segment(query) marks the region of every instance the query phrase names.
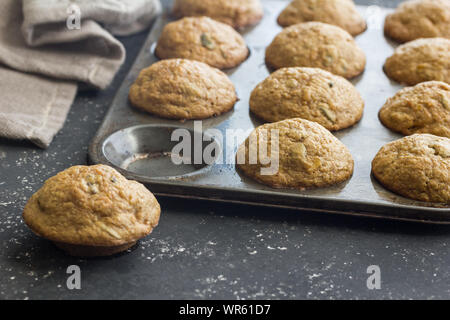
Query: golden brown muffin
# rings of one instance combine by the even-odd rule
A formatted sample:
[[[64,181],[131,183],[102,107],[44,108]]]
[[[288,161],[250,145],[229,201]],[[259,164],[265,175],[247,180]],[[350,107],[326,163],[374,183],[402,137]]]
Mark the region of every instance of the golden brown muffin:
[[[332,131],[346,128],[352,126],[361,119],[364,108],[364,102],[357,90],[350,82],[343,78],[317,68],[283,68],[273,73],[253,90],[250,100],[250,109],[258,117],[270,123],[292,118],[301,118],[319,123],[327,129]]]
[[[377,180],[388,189],[403,196],[420,201],[444,203],[450,204],[450,139],[427,134],[415,134],[387,144],[383,146],[374,159],[372,163],[372,171]]]
[[[200,61],[217,68],[222,69],[235,67],[240,64],[248,57],[249,51],[242,36],[230,26],[213,20],[207,17],[189,17],[167,24],[164,28],[156,48],[155,53],[160,59],[181,58],[190,59]]]
[[[443,82],[433,81],[418,84],[413,87],[408,87],[401,90],[393,97],[389,98],[378,114],[382,123],[387,127],[395,131],[406,135],[410,135],[416,133],[427,133],[450,138],[450,85]]]
[[[352,0],[294,0],[282,11],[278,18],[278,24],[283,27],[287,27],[296,24],[312,21],[316,21],[330,24],[338,26],[355,36],[365,31],[367,27],[365,20],[363,18],[358,12]]]
[[[259,23],[263,16],[263,9],[260,0],[174,0],[173,15],[178,18],[193,16],[208,16],[215,20],[225,23],[234,27],[235,28],[241,28]]]
[[[27,225],[38,235],[50,240],[73,255],[84,256],[97,256],[110,255],[126,250],[135,244],[137,240],[146,236],[157,226],[160,215],[160,206],[151,192],[138,182],[128,180],[112,168],[104,165],[76,166],[68,169],[47,180],[42,188],[37,191],[29,200],[24,209],[23,217]]]
[[[361,74],[365,70],[366,58],[364,53],[356,43],[350,34],[341,28],[319,22],[308,22],[291,26],[285,29],[277,35],[266,51],[266,64],[271,69],[278,69],[286,67],[309,67],[320,68],[349,79]]]
[[[236,158],[236,167],[247,176],[261,183],[274,188],[286,188],[303,190],[307,188],[314,188],[331,186],[349,179],[353,173],[354,163],[348,148],[336,138],[327,130],[317,123],[298,118],[263,125],[255,129],[248,138],[239,148]],[[267,154],[270,158],[272,154],[278,161],[278,170],[266,172],[261,171],[262,168],[277,168],[267,164],[266,158],[262,158],[260,154]],[[256,161],[252,162],[252,154],[257,155],[253,157]],[[275,136],[278,131],[278,140]]]
[[[184,59],[171,59],[160,61],[141,71],[139,77],[131,87],[129,94],[129,98],[132,105],[158,116],[165,118],[182,120],[189,119],[203,119],[219,115],[232,109],[236,102],[237,98],[234,86],[227,76],[219,70],[201,62]]]
[[[392,56],[387,59],[384,66],[384,70],[387,76],[393,80],[408,85],[414,85],[422,82],[435,80],[450,83],[450,40],[442,38],[427,38],[412,41],[402,45],[397,48]]]
[[[384,29],[386,35],[391,38],[399,42],[406,42],[421,38],[431,38],[440,37],[450,39],[450,0],[412,0],[401,3],[395,12],[386,17]]]

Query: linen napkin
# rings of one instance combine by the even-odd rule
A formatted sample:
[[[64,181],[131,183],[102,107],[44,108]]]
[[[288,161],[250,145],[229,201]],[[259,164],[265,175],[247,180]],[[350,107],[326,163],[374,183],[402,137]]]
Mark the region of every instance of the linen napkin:
[[[68,112],[76,94],[78,83],[81,82],[95,88],[102,89],[109,85],[125,59],[125,48],[110,34],[126,35],[143,30],[149,26],[153,18],[159,13],[161,8],[158,0],[0,0],[0,136],[12,139],[27,139],[41,147],[48,147],[56,133],[62,128]]]

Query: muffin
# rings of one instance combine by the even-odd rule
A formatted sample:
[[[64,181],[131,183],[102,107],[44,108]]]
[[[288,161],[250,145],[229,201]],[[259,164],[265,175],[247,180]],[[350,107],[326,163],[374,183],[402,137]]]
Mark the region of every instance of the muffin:
[[[159,222],[160,212],[160,206],[151,192],[138,182],[128,180],[112,168],[104,165],[76,166],[68,169],[47,180],[42,188],[37,191],[29,200],[24,209],[23,216],[24,220],[34,233],[52,241],[59,247],[76,256],[101,256],[110,255],[124,251],[133,246],[140,239],[150,234]]]
[[[263,125],[255,129],[248,138],[239,148],[236,157],[236,166],[244,175],[265,185],[275,188],[282,188],[303,190],[309,188],[315,188],[331,186],[347,180],[353,175],[354,161],[347,147],[322,126],[314,122],[298,118]],[[263,157],[265,153],[269,158]]]
[[[326,23],[340,27],[352,35],[355,36],[365,31],[367,27],[365,20],[363,18],[358,12],[352,0],[294,0],[282,11],[278,18],[278,24],[283,27],[287,27],[295,24],[313,21],[316,21]]]
[[[346,128],[352,126],[361,119],[364,108],[364,102],[356,88],[348,81],[342,77],[334,75],[326,71],[316,68],[302,68],[298,67],[279,69],[262,82],[253,90],[250,100],[250,110],[258,117],[268,122],[276,122],[292,118],[301,118],[319,123],[327,129],[332,131]]]
[[[390,143],[382,147],[372,162],[372,171],[376,179],[388,189],[405,197],[420,201],[450,204],[450,139],[427,134],[415,134]]]
[[[263,18],[263,9],[260,0],[174,0],[173,15],[177,18],[193,16],[207,16],[213,19],[227,24],[237,29],[256,24]]]
[[[413,87],[408,87],[401,90],[386,102],[379,112],[379,118],[384,125],[394,131],[407,135],[418,133],[427,133],[439,136],[450,138],[450,85],[443,82],[433,81],[421,83]]]
[[[277,35],[266,51],[266,63],[269,68],[273,70],[288,67],[305,67],[320,68],[348,79],[355,77],[363,72],[365,68],[366,60],[365,54],[362,50],[356,43],[350,34],[341,28],[320,22],[308,22],[290,26]]]
[[[393,80],[408,85],[415,85],[421,82],[436,80],[450,83],[450,40],[442,38],[427,38],[412,41],[402,45],[397,48],[392,56],[387,59],[384,66],[384,70],[387,76]]]
[[[160,61],[141,71],[137,79],[130,89],[129,98],[132,105],[150,113],[165,118],[181,120],[192,119],[204,119],[219,115],[232,109],[237,101],[235,87],[226,75],[219,70],[201,62],[184,59],[170,59]]]
[[[167,24],[164,28],[156,48],[155,53],[160,59],[181,58],[199,61],[220,69],[231,68],[235,67],[242,63],[249,56],[249,51],[242,36],[231,27],[227,25],[213,20],[207,17],[189,17]]]
[[[421,38],[433,38],[438,37],[450,39],[450,1],[446,0],[412,0],[401,3],[394,13],[390,14],[386,17],[384,29],[386,35],[391,38],[401,43],[410,41]]]

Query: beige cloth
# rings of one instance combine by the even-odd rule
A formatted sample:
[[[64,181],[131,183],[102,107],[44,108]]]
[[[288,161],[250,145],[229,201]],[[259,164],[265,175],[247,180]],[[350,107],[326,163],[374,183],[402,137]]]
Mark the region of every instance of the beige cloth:
[[[0,0],[0,65],[0,110],[0,136],[15,139],[27,139],[42,147],[47,147],[63,125],[76,93],[78,81],[96,88],[102,89],[108,86],[124,61],[125,51],[121,43],[102,27],[99,22],[116,34],[125,35],[147,28],[160,9],[159,0],[23,0],[23,5],[21,0]],[[77,4],[81,16],[81,29],[72,30],[67,29],[67,20],[72,11],[68,11],[69,6]]]

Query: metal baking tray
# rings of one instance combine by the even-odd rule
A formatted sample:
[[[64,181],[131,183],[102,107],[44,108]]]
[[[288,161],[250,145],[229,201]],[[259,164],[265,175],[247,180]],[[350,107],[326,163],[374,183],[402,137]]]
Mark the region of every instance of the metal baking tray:
[[[200,130],[194,127],[194,121],[182,122],[158,118],[132,108],[128,101],[129,89],[141,70],[158,61],[153,51],[162,29],[171,20],[168,8],[155,24],[134,64],[119,90],[105,119],[89,149],[90,162],[112,165],[128,178],[140,181],[156,194],[168,196],[291,208],[322,212],[431,223],[450,224],[450,208],[411,200],[388,191],[371,176],[371,162],[382,145],[402,137],[384,127],[378,119],[378,111],[388,98],[401,89],[400,85],[390,81],[381,70],[386,58],[391,55],[396,45],[383,36],[383,20],[390,9],[358,6],[358,10],[368,19],[369,29],[355,39],[367,54],[367,67],[363,74],[352,81],[367,102],[363,119],[355,126],[334,134],[350,149],[355,161],[354,175],[348,182],[329,188],[301,191],[272,189],[245,177],[235,170],[234,164],[174,165],[170,160],[170,152],[175,144],[170,138],[175,128],[185,128],[198,135]],[[247,61],[238,67],[226,72],[235,85],[240,100],[232,111],[220,116],[202,121],[202,131],[212,128],[218,129],[225,135],[227,129],[252,129],[263,124],[249,112],[249,96],[254,87],[270,74],[264,63],[265,49],[281,29],[276,22],[277,17],[288,1],[263,1],[265,12],[264,19],[255,27],[242,31],[251,53]],[[223,159],[233,159],[237,146],[248,136],[241,134],[234,145],[231,141],[221,144]]]

